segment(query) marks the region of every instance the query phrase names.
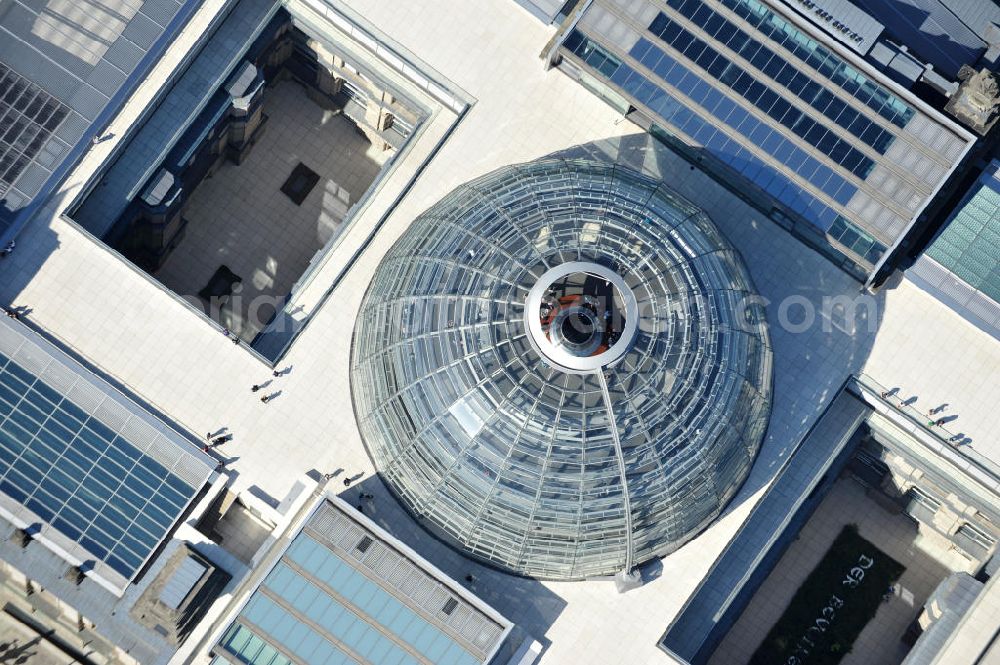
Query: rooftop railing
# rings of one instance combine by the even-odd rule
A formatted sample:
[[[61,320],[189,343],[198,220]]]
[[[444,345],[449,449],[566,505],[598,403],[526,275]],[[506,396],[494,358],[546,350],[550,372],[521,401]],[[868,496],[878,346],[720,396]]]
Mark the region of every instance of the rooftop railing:
[[[961,432],[956,433],[949,426],[949,422],[938,423],[942,419],[936,414],[929,414],[916,408],[910,404],[908,399],[902,397],[898,389],[884,386],[866,374],[861,373],[856,378],[857,383],[871,393],[875,399],[890,407],[912,424],[917,426],[973,466],[989,476],[996,482],[1000,482],[1000,465],[972,448],[972,439]]]

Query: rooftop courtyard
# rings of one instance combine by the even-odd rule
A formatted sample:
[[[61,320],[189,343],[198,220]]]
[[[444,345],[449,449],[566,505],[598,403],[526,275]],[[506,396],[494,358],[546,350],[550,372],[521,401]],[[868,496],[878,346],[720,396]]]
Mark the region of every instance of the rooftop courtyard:
[[[302,280],[334,244],[356,208],[384,173],[382,168],[404,147],[424,117],[425,109],[413,102],[375,57],[352,50],[347,38],[328,27],[310,28],[291,14],[279,0],[238,1],[144,121],[129,135],[127,149],[105,166],[72,205],[71,219],[237,339],[250,344],[287,304]]]
[[[888,556],[906,568],[893,587],[876,589],[884,597],[873,618],[864,625],[849,651],[840,661],[841,665],[899,665],[910,649],[902,640],[907,629],[938,584],[952,572],[970,572],[976,563],[955,549],[947,539],[925,528],[921,530],[916,521],[903,513],[876,502],[858,481],[846,476],[836,483],[765,581],[739,619],[709,661],[710,665],[741,665],[749,661],[777,621],[783,616],[796,594],[845,526],[856,523],[859,535],[876,546],[871,558]],[[842,593],[845,604],[842,614],[862,611]],[[838,573],[849,571],[854,559],[839,561]],[[820,604],[807,610],[820,613],[824,606]]]
[[[197,294],[205,287],[223,264],[242,280],[227,303],[210,315],[242,338],[251,339],[266,324],[305,271],[314,255],[341,232],[349,209],[374,182],[390,153],[372,145],[356,125],[342,114],[319,106],[300,82],[283,79],[265,91],[264,112],[268,119],[266,129],[244,163],[223,162],[219,169],[200,183],[190,198],[184,217],[188,220],[186,235],[153,276],[169,289],[204,308],[204,304]],[[301,172],[304,183],[289,196],[281,189]]]

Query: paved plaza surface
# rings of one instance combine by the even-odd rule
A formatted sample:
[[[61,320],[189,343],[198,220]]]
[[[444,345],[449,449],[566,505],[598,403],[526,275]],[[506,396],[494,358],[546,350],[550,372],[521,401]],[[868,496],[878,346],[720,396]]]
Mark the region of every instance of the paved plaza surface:
[[[349,354],[354,317],[379,260],[412,220],[456,186],[501,166],[530,160],[577,145],[640,135],[639,130],[581,86],[557,71],[544,71],[537,56],[553,32],[508,0],[451,0],[414,4],[375,0],[347,0],[349,6],[477,100],[328,298],[313,297],[306,307],[313,317],[277,367],[289,370],[272,385],[281,394],[265,405],[249,387],[270,377],[271,368],[220,334],[219,330],[58,215],[115,143],[102,144],[83,160],[50,205],[18,238],[18,251],[0,265],[0,302],[31,308],[25,318],[117,380],[143,400],[195,433],[227,426],[234,439],[218,449],[236,475],[233,492],[256,488],[280,500],[306,470],[362,472],[370,479],[374,470],[358,435],[349,389]],[[750,510],[788,454],[852,373],[865,372],[887,386],[899,386],[923,408],[945,403],[978,452],[1000,459],[1000,415],[987,388],[1000,372],[1000,350],[993,340],[908,282],[893,281],[858,318],[845,319],[824,304],[826,297],[856,298],[861,285],[674,154],[664,149],[649,154],[667,184],[705,209],[743,255],[767,307],[774,350],[774,405],[770,429],[750,478],[725,515],[691,543],[646,570],[647,584],[620,596],[611,582],[545,583],[513,577],[475,565],[424,533],[388,496],[377,480],[368,480],[377,519],[445,572],[476,577],[477,593],[547,646],[541,663],[669,663],[656,642]],[[341,238],[341,246],[322,266],[309,287],[321,294],[339,276],[351,251],[361,247],[414,170],[404,159]],[[154,85],[144,85],[109,130],[120,136],[148,101]],[[187,30],[154,73],[161,83],[194,37]],[[207,0],[192,25],[203,24],[220,2]],[[816,312],[810,324],[801,326],[803,307]]]
[[[61,651],[41,635],[5,612],[0,612],[0,632],[3,648],[0,652],[0,662],[11,663],[26,663],[32,665],[69,665],[77,661],[71,656]]]
[[[202,308],[206,307],[196,294],[206,285],[220,265],[226,265],[243,280],[237,294],[221,312],[219,322],[245,339],[252,339],[268,320],[309,264],[314,255],[341,232],[349,209],[373,183],[389,153],[371,145],[351,121],[338,113],[320,107],[295,80],[282,80],[267,89],[264,106],[268,119],[263,135],[244,163],[238,166],[226,160],[213,175],[200,183],[187,204],[185,215],[189,222],[184,239],[154,276],[168,288]],[[320,175],[320,179],[299,206],[279,190],[299,162]]]
[[[896,665],[904,660],[909,648],[899,640],[909,624],[917,617],[930,594],[951,572],[972,572],[975,562],[956,551],[948,540],[924,527],[918,530],[917,522],[900,512],[893,513],[867,496],[865,487],[852,478],[844,477],[836,483],[777,564],[711,658],[710,665],[739,665],[747,661],[782,614],[793,596],[826,553],[843,527],[848,524],[858,524],[860,535],[906,568],[896,585],[896,594],[879,608],[875,616],[860,633],[850,653],[841,661],[842,665]]]

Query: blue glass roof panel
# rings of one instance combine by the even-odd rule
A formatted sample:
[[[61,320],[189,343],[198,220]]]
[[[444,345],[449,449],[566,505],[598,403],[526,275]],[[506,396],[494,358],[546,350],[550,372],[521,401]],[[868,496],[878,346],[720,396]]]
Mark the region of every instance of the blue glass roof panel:
[[[982,293],[995,302],[1000,302],[1000,251],[996,242],[1000,232],[1000,162],[994,161],[975,183],[952,216],[929,246],[925,254],[939,263],[973,289]]]
[[[343,540],[343,529],[337,528],[333,540],[325,543],[314,530],[303,531],[296,536],[243,608],[220,642],[220,646],[239,659],[247,660],[243,632],[250,630],[278,653],[312,663],[343,662],[414,663],[431,662],[442,665],[474,665],[484,663],[493,647],[489,641],[473,646],[452,629],[446,628],[450,614],[442,609],[445,599],[454,597],[443,584],[411,566],[396,569],[393,582],[377,577],[372,568],[360,564],[362,552],[332,544]],[[409,582],[431,583],[425,590],[439,589],[415,604],[413,598],[403,600],[406,593],[398,578],[403,569],[419,574]],[[502,639],[502,627],[488,619],[489,632]],[[341,514],[330,504],[323,504],[317,514]],[[382,544],[370,538],[363,551]],[[362,532],[355,528],[351,536],[362,543]],[[314,515],[306,526],[323,520]]]
[[[215,465],[178,434],[172,433],[134,403],[128,401],[19,324],[7,321],[0,323],[0,493],[31,511],[43,524],[43,537],[49,528],[60,535],[59,547],[84,560],[97,559],[128,582],[158,545],[210,475]],[[132,436],[144,440],[141,445],[129,441]]]

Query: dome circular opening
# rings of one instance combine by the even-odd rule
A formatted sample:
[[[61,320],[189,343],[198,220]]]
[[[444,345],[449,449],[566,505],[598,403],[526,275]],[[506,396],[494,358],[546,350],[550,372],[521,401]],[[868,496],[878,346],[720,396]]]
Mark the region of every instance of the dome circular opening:
[[[561,333],[564,338],[571,343],[578,346],[582,346],[590,342],[595,338],[597,329],[592,316],[584,310],[579,312],[574,312],[564,318],[561,327]]]
[[[620,358],[630,346],[635,334],[638,315],[636,300],[620,275],[602,265],[588,262],[569,262],[553,268],[542,275],[529,293],[526,303],[525,315],[529,338],[538,351],[555,365],[566,371],[584,373],[596,371]]]

